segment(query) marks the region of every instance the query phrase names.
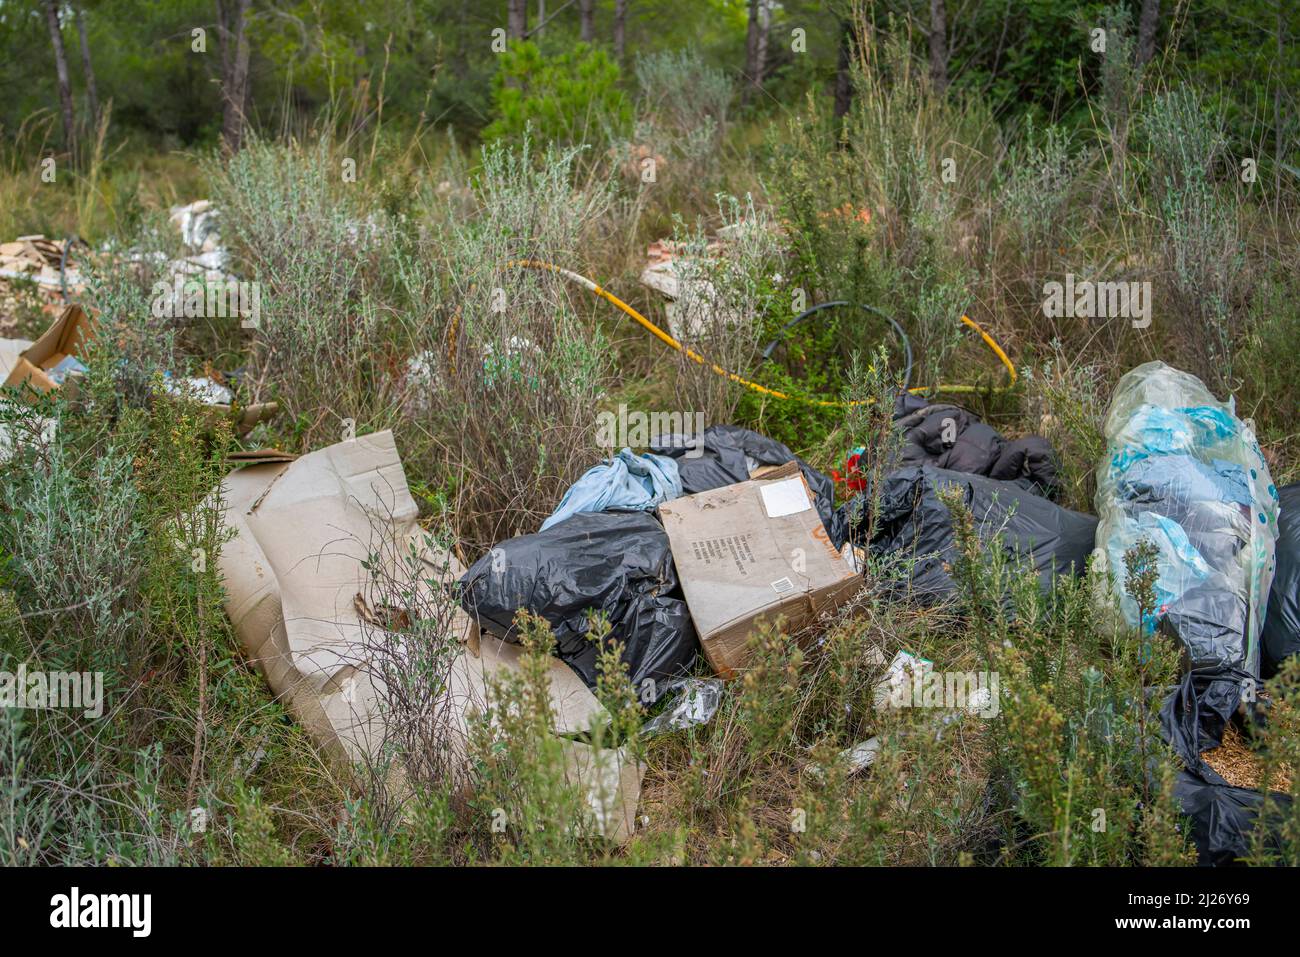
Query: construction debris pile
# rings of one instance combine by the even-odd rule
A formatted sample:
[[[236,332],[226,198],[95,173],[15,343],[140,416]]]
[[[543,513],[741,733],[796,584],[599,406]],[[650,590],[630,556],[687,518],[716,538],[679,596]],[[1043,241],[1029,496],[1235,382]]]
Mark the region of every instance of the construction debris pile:
[[[12,329],[16,308],[4,297],[14,295],[13,282],[32,281],[40,296],[42,310],[54,319],[38,339],[0,338],[0,382],[17,389],[28,387],[42,394],[58,388],[74,394],[78,378],[86,372],[85,349],[95,335],[97,323],[91,312],[76,303],[85,293],[85,283],[74,259],[84,259],[90,250],[77,240],[56,241],[40,236],[24,236],[11,243],[0,244],[0,333],[6,324]],[[128,262],[161,266],[162,281],[172,298],[183,294],[186,283],[208,284],[233,279],[225,270],[230,256],[220,239],[218,212],[207,199],[170,208],[170,216],[185,253],[176,259],[161,251],[132,250],[125,258]],[[237,434],[243,435],[278,411],[277,402],[240,403],[235,386],[239,374],[205,367],[202,375],[181,375],[166,371],[164,386],[170,395],[191,397],[211,409],[214,416],[228,418]],[[163,309],[166,315],[181,314]]]
[[[24,300],[50,315],[57,313],[68,300],[84,293],[84,283],[75,263],[77,255],[83,251],[84,245],[72,240],[53,240],[38,234],[18,237],[15,241],[0,243],[0,334],[12,332],[21,307],[19,298],[24,288],[31,290],[35,298],[34,304],[29,298]]]
[[[208,200],[201,200],[190,204],[171,207],[169,214],[170,222],[180,235],[183,255],[172,257],[161,251],[150,252],[133,250],[129,258],[136,262],[151,262],[160,268],[160,280],[171,290],[183,289],[186,283],[219,284],[232,281],[236,278],[227,272],[230,256],[222,243],[219,228],[219,213]]]
[[[97,329],[97,322],[79,304],[64,307],[55,321],[35,342],[13,339],[0,339],[0,375],[4,376],[3,385],[19,390],[29,389],[41,394],[59,389],[70,395],[75,394],[81,376],[88,371],[83,359]],[[180,377],[167,374],[163,385],[170,395],[191,397],[210,409],[212,418],[227,418],[236,434],[245,435],[258,423],[275,415],[279,405],[274,402],[239,404],[229,383],[233,376],[211,371],[203,376]]]
[[[647,264],[639,277],[642,285],[662,295],[666,301],[665,310],[671,335],[678,339],[697,340],[709,336],[715,328],[725,328],[736,323],[741,318],[734,308],[727,305],[708,275],[725,257],[725,241],[719,240],[711,241],[701,249],[695,249],[687,244],[665,239],[651,244],[647,250]]]
[[[11,333],[23,303],[38,307],[49,316],[57,316],[67,304],[81,301],[87,289],[82,266],[90,256],[113,257],[118,255],[106,245],[95,253],[84,242],[74,237],[58,240],[37,234],[17,237],[14,241],[0,243],[0,335]],[[193,203],[171,207],[168,216],[182,247],[182,255],[174,257],[161,250],[132,249],[122,257],[126,262],[151,265],[158,271],[160,280],[170,288],[192,281],[203,283],[225,282],[235,278],[227,272],[230,256],[220,237],[218,212],[209,200],[200,200]]]

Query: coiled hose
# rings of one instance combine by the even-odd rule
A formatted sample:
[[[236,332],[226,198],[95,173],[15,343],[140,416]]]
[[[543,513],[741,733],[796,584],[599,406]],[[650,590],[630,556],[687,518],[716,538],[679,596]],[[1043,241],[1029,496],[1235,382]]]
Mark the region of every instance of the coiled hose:
[[[777,399],[798,401],[823,407],[843,407],[862,404],[873,400],[836,401],[790,394],[761,385],[726,369],[690,348],[659,327],[634,308],[595,282],[577,273],[554,264],[538,260],[522,259],[510,262],[508,266],[552,271],[577,284],[614,305],[662,342],[718,375],[758,393]],[[997,342],[973,320],[963,313],[960,321],[977,332],[1006,368],[1008,373],[1008,385],[985,390],[970,384],[942,384],[931,388],[915,387],[907,390],[918,393],[929,391],[948,394],[988,392],[998,393],[1007,391],[1014,386],[1017,376],[1014,366]],[[912,363],[910,342],[901,327],[893,319],[871,307],[860,306],[868,311],[886,318],[904,343],[907,360],[906,382],[910,377]],[[781,336],[765,349],[764,358],[779,343],[785,332],[805,317],[821,309],[839,305],[848,305],[847,301],[837,301],[812,307],[783,327]]]

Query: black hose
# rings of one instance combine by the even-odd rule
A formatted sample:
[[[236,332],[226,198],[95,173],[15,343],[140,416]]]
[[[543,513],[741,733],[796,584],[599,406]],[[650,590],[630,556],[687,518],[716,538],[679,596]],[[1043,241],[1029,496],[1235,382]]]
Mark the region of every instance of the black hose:
[[[76,234],[71,234],[65,240],[61,252],[59,267],[60,281],[60,289],[65,303],[70,301],[67,287],[66,274],[66,269],[68,253],[73,244],[82,242]]]
[[[905,393],[909,387],[913,364],[913,356],[909,338],[900,324],[887,314],[872,306],[851,303],[845,299],[818,304],[808,309],[798,315],[783,326],[775,339],[764,348],[761,356],[764,361],[768,360],[775,349],[785,338],[790,330],[805,319],[822,310],[834,307],[847,306],[854,306],[887,321],[893,329],[903,346],[905,357],[905,364],[902,388]]]

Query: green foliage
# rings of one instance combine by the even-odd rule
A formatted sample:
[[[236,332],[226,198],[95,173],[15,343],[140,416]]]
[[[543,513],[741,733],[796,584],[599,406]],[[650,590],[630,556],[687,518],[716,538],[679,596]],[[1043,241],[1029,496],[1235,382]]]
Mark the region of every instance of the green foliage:
[[[1259,757],[1260,775],[1258,788],[1265,795],[1260,814],[1261,823],[1252,832],[1249,859],[1252,864],[1295,866],[1300,862],[1300,775],[1295,774],[1300,765],[1300,659],[1292,656],[1264,686],[1269,706],[1267,711],[1255,711],[1247,729],[1251,736],[1251,747]]]
[[[236,856],[233,862],[241,866],[282,867],[295,863],[292,854],[276,837],[273,817],[257,790],[239,786],[232,809],[233,827],[233,843]],[[219,858],[212,863],[226,863]]]
[[[1061,243],[1061,236],[1069,230],[1074,212],[1071,205],[1072,195],[1085,163],[1074,151],[1068,131],[1054,126],[1039,130],[1030,118],[1019,137],[1011,145],[1006,163],[1001,171],[1000,202],[1002,212],[1008,221],[1009,231],[1027,267],[1027,279],[1030,290],[1036,293],[1050,270],[1058,261],[1056,253]]]
[[[1158,199],[1174,303],[1193,325],[1182,344],[1195,372],[1213,386],[1230,386],[1236,378],[1235,353],[1242,317],[1238,299],[1247,285],[1243,243],[1239,235],[1239,204],[1230,187],[1221,187],[1218,181],[1227,144],[1220,116],[1207,109],[1196,89],[1182,86],[1153,100],[1142,124],[1149,142],[1152,165],[1152,191]]]
[[[752,195],[740,198],[719,194],[715,196],[716,214],[727,240],[720,254],[711,248],[702,222],[690,231],[679,219],[675,235],[679,253],[676,263],[680,294],[676,307],[676,337],[695,353],[694,357],[679,349],[675,354],[678,407],[700,412],[708,423],[730,422],[745,390],[741,385],[717,373],[712,364],[747,377],[757,360],[762,332],[781,302],[780,245],[770,214],[757,205]],[[707,356],[708,362],[697,361],[700,356]]]
[[[480,782],[473,805],[481,827],[491,835],[493,855],[509,863],[573,863],[590,826],[585,796],[571,769],[570,744],[556,734],[550,704],[549,657],[555,641],[546,621],[522,612],[518,624],[524,652],[518,674],[504,673],[489,680],[488,705],[473,729],[472,749]]]
[[[527,136],[517,148],[503,142],[485,147],[473,186],[477,215],[453,218],[425,239],[421,259],[402,274],[412,300],[429,311],[415,332],[417,348],[431,368],[416,406],[427,429],[430,470],[453,489],[458,532],[472,554],[480,554],[503,537],[536,528],[575,479],[590,467],[594,450],[597,402],[611,381],[611,357],[603,330],[588,321],[578,298],[586,293],[551,271],[519,266],[520,259],[572,265],[590,244],[612,204],[612,186],[601,178],[581,182],[577,150],[552,146],[537,154]],[[461,485],[464,475],[477,475],[475,482]]]
[[[684,207],[707,206],[712,200],[711,190],[725,161],[724,148],[729,126],[729,111],[733,93],[731,80],[724,71],[709,64],[696,50],[688,49],[639,55],[634,66],[639,93],[632,147],[644,150],[655,163],[653,183],[648,187],[650,201],[660,206],[669,217]],[[633,155],[624,172],[644,175],[644,157]]]
[[[344,160],[322,140],[309,147],[253,141],[228,164],[212,156],[205,161],[223,223],[250,278],[261,284],[261,314],[251,380],[264,383],[269,393],[258,400],[277,399],[288,418],[302,424],[296,439],[305,449],[344,432],[343,420],[352,419],[357,434],[390,427],[401,382],[390,372],[396,358],[377,344],[402,339],[391,278],[404,247],[397,226],[372,209],[362,214],[358,192],[346,190],[342,172]]]
[[[1300,377],[1296,377],[1293,344],[1300,340],[1300,303],[1286,280],[1268,276],[1264,281],[1252,304],[1249,331],[1242,346],[1240,366],[1250,372],[1244,376],[1241,394],[1243,409],[1256,419],[1261,431],[1261,441],[1278,450],[1274,460],[1270,464],[1275,482],[1279,486],[1300,478],[1300,435],[1294,427],[1294,413],[1300,406]]]
[[[1062,4],[1053,0],[1024,0],[1011,5],[992,0],[963,11],[965,28],[984,39],[953,50],[953,62],[964,62],[961,71],[954,71],[954,88],[964,92],[978,91],[999,108],[999,113],[1032,115],[1039,120],[1062,116],[1071,125],[1087,123],[1087,114],[1079,94],[1097,84],[1101,58],[1089,48],[1089,30],[1102,26],[1104,2]],[[916,30],[913,43],[923,49],[925,38]],[[877,25],[884,27],[883,18],[878,14]]]
[[[1180,33],[1179,60],[1208,99],[1207,107],[1223,117],[1233,156],[1253,156],[1260,160],[1262,179],[1277,186],[1285,175],[1277,161],[1294,163],[1300,143],[1297,137],[1297,116],[1290,106],[1290,92],[1300,87],[1300,53],[1292,39],[1300,29],[1300,10],[1293,5],[1262,0],[1213,0],[1188,6],[1186,27]]]
[[[1061,491],[1059,502],[1067,507],[1086,512],[1093,511],[1097,469],[1105,449],[1103,424],[1109,398],[1099,386],[1101,375],[1098,366],[1073,363],[1058,349],[1041,366],[1024,368],[1026,402],[1033,430],[1048,439],[1057,453]]]
[[[999,815],[1003,841],[999,857],[1006,863],[1058,865],[1185,864],[1193,859],[1172,786],[1178,761],[1157,734],[1160,697],[1146,691],[1173,683],[1178,669],[1178,649],[1167,638],[1151,643],[1139,635],[1110,632],[1094,612],[1095,581],[1059,577],[1052,592],[1043,594],[1034,575],[1005,562],[1000,548],[987,549],[975,531],[975,519],[956,490],[940,495],[953,517],[957,558],[952,565],[970,626],[987,667],[1000,675],[1001,714],[993,723],[992,781],[1013,811]],[[1151,609],[1155,549],[1148,547],[1125,557],[1131,571],[1128,586]]]
[[[530,130],[540,141],[569,145],[586,143],[598,146],[624,138],[631,129],[632,106],[618,85],[620,71],[603,50],[580,43],[567,52],[552,56],[544,55],[535,43],[514,41],[502,55],[492,85],[495,120],[483,131],[486,140],[517,139]]]

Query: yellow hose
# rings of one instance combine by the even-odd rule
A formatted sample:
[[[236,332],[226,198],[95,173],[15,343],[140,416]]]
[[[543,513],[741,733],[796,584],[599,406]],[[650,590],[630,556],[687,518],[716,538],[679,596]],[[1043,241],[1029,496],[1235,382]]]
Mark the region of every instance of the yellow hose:
[[[799,401],[825,407],[842,407],[862,404],[873,400],[842,401],[819,399],[789,394],[761,385],[727,370],[691,349],[648,319],[634,308],[593,281],[577,273],[547,262],[525,259],[513,261],[507,265],[514,267],[541,269],[552,271],[582,286],[615,306],[664,343],[717,374],[756,392],[778,399]],[[932,391],[951,394],[987,391],[998,393],[1008,391],[1018,379],[1015,368],[998,343],[973,320],[963,314],[961,322],[978,332],[984,341],[996,354],[1008,371],[1009,379],[1007,386],[983,390],[973,385],[938,385]],[[925,387],[913,387],[909,392],[918,393],[930,391]]]

